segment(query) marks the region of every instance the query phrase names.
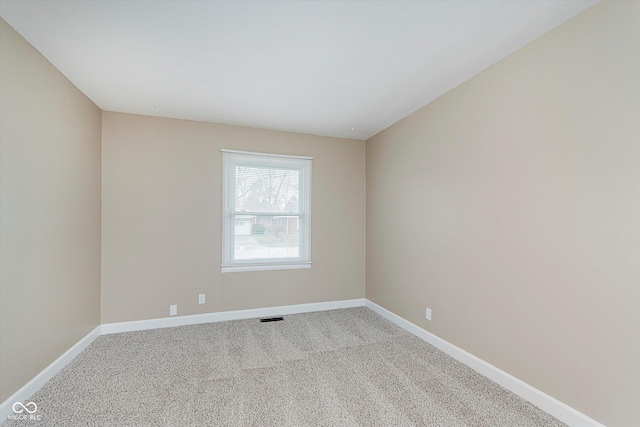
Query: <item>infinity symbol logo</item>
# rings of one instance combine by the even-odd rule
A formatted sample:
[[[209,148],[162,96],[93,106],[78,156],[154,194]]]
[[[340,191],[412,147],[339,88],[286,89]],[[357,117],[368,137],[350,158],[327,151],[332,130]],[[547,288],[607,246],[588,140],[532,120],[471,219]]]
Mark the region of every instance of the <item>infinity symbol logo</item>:
[[[25,405],[20,402],[17,402],[13,404],[13,411],[16,413],[21,413],[25,411],[31,414],[35,413],[37,410],[37,406],[34,402],[30,402]],[[15,408],[18,407],[18,409]]]

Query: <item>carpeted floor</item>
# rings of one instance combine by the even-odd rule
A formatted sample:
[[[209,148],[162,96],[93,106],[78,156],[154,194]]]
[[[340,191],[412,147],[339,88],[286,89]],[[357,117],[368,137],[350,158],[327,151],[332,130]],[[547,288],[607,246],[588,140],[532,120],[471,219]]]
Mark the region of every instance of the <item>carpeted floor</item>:
[[[366,308],[356,308],[285,316],[284,322],[262,323],[255,319],[187,326],[101,336],[29,400],[37,403],[41,421],[9,420],[3,426],[49,425],[56,426],[560,426],[564,424],[416,337],[408,333]]]

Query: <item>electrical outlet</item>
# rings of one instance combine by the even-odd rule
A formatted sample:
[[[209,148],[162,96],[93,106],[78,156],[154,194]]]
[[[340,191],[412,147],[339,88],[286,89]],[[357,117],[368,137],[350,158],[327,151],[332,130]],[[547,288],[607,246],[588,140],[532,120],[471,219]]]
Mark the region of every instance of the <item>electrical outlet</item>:
[[[199,294],[198,303],[201,304],[205,304],[205,294]]]
[[[178,315],[177,314],[177,305],[170,305],[170,316]]]
[[[432,317],[432,310],[430,308],[426,308],[426,319],[429,321],[431,321]]]

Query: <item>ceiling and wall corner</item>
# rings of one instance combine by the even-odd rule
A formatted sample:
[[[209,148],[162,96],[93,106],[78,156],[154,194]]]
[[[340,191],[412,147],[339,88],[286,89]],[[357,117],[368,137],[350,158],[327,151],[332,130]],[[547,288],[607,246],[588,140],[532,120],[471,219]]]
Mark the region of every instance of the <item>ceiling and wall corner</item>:
[[[538,37],[596,3],[591,0],[567,1],[329,1],[307,2],[273,1],[93,1],[1,0],[0,15],[103,110],[211,122],[365,140],[399,120]]]

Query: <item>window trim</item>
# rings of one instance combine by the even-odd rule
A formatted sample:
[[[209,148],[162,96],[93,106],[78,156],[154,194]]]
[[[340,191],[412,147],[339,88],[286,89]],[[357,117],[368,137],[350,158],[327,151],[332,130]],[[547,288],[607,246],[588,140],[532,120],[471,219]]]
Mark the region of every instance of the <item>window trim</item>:
[[[221,272],[257,271],[306,268],[311,268],[311,193],[312,157],[274,154],[222,149],[222,172],[223,176],[222,195],[222,255]],[[260,167],[288,168],[298,170],[300,174],[299,201],[299,212],[294,213],[274,212],[255,212],[235,211],[235,197],[231,197],[235,192],[235,168],[237,164]],[[269,216],[294,216],[298,218],[299,226],[299,257],[293,258],[238,260],[232,259],[235,246],[234,222],[236,215],[255,214]]]

